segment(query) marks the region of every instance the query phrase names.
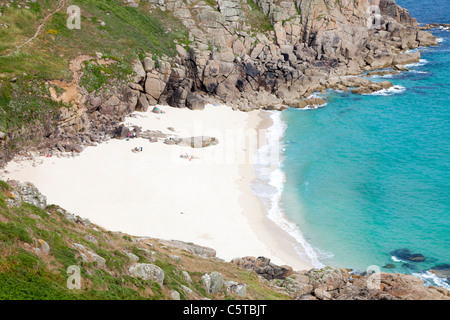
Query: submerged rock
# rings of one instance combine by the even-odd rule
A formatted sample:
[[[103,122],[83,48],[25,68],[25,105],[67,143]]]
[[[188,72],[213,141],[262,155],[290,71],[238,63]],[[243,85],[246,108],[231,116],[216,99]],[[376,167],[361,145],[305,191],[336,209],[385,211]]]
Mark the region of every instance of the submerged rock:
[[[411,253],[409,249],[403,248],[402,249],[398,249],[391,252],[390,254],[402,260],[404,260],[416,262],[421,262],[425,261],[425,257],[422,254],[418,253]]]

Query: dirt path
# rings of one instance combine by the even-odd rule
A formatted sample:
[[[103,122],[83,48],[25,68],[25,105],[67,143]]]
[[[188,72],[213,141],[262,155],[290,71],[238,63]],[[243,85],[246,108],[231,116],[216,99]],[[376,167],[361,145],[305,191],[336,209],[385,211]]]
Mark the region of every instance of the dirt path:
[[[45,17],[43,21],[38,27],[35,33],[32,37],[21,44],[17,47],[11,52],[3,56],[3,57],[7,57],[19,51],[22,47],[26,45],[35,39],[40,33],[42,29],[45,25],[49,18],[62,9],[66,4],[66,0],[60,0],[58,4],[58,8]]]

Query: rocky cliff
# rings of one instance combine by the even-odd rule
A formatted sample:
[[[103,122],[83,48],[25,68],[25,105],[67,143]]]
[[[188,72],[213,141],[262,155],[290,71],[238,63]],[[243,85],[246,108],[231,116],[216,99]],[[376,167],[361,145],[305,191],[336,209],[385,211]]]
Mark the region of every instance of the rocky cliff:
[[[6,182],[0,181],[0,288],[0,299],[84,299],[134,299],[181,300],[227,299],[248,300],[450,300],[450,291],[439,287],[426,287],[421,279],[410,275],[390,273],[358,274],[351,270],[329,268],[294,271],[291,267],[275,265],[266,257],[240,257],[228,262],[218,258],[214,249],[180,241],[140,237],[106,230],[56,205],[47,205],[46,198],[31,183]]]
[[[78,43],[86,52],[72,48],[71,44],[63,42],[58,48],[56,60],[68,56],[70,80],[46,79],[43,91],[30,93],[51,107],[42,106],[28,118],[26,124],[5,121],[0,138],[2,146],[0,157],[2,164],[21,150],[33,147],[46,154],[56,150],[63,152],[81,152],[85,145],[91,145],[114,136],[123,117],[136,110],[145,110],[157,104],[166,104],[180,108],[202,109],[206,103],[218,102],[243,111],[261,108],[279,110],[289,107],[301,107],[324,104],[322,99],[306,99],[314,92],[331,88],[343,90],[350,88],[356,93],[369,93],[393,86],[388,82],[375,84],[366,79],[345,77],[376,69],[405,70],[404,65],[420,60],[420,53],[404,52],[408,50],[438,44],[430,33],[418,27],[417,21],[393,1],[384,0],[227,0],[183,1],[179,0],[121,1],[117,0],[106,5],[95,0],[89,5],[82,1],[76,2],[87,17],[84,22],[93,24],[84,27],[90,48]],[[14,89],[22,78],[15,69],[7,70],[4,74],[12,73],[11,77],[3,77],[0,86],[6,118],[15,116],[13,105],[23,91],[22,86],[15,94]],[[119,45],[128,35],[131,39],[136,31],[136,48],[147,40],[153,40],[130,59],[128,52],[135,48],[123,46],[121,53],[127,60],[104,54],[103,50],[119,51]],[[59,29],[47,29],[47,34],[57,41],[63,34],[63,25]],[[126,27],[118,24],[123,20],[133,27],[127,34],[114,35],[113,28],[126,31]],[[2,3],[8,8],[0,19],[13,15],[18,9]],[[109,47],[105,38],[114,36],[117,45]],[[75,31],[64,31],[67,41],[74,37]],[[49,45],[42,34],[33,41]],[[100,19],[111,19],[111,29]],[[115,80],[105,82],[105,75]],[[50,63],[44,58],[39,64]],[[71,55],[62,53],[70,49]]]
[[[364,71],[398,66],[418,61],[420,54],[404,53],[408,49],[438,44],[432,35],[418,28],[417,23],[406,10],[399,7],[392,1],[371,2],[367,1],[329,1],[323,0],[287,1],[256,1],[256,7],[241,1],[219,1],[210,5],[201,2],[189,3],[178,1],[155,2],[154,8],[171,11],[189,28],[191,43],[187,48],[177,46],[179,55],[169,63],[173,66],[168,69],[166,61],[160,60],[156,69],[151,65],[140,66],[136,61],[136,69],[141,71],[140,84],[149,104],[166,103],[174,107],[184,107],[199,108],[212,98],[244,111],[257,108],[280,109],[284,106],[294,106],[313,92],[329,88],[349,87],[343,76],[360,74]],[[250,18],[259,10],[263,13],[262,18],[268,19],[268,27],[260,21],[256,22]],[[144,96],[136,91],[129,96]]]

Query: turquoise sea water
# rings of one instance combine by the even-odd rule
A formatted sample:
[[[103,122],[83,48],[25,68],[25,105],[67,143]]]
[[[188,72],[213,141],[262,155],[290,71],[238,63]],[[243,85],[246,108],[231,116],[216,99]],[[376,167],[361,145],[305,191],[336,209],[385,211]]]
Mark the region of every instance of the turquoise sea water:
[[[386,272],[406,272],[422,276],[426,283],[442,285],[450,288],[449,279],[438,279],[427,271],[437,265],[450,264],[450,31],[432,30],[433,34],[441,39],[439,46],[423,49],[421,63],[408,66],[411,71],[387,78],[370,78],[374,81],[388,80],[394,83],[396,89],[374,95],[355,95],[348,92],[326,92],[328,104],[315,110],[286,109],[280,117],[286,125],[282,141],[284,150],[282,166],[285,181],[279,205],[288,219],[297,225],[306,241],[314,250],[321,264],[365,271],[368,266],[376,265]],[[445,0],[428,0],[415,3],[411,0],[396,1],[407,9],[421,23],[439,22],[447,23],[450,12]],[[393,255],[392,251],[404,248],[426,257],[425,262],[407,262]]]

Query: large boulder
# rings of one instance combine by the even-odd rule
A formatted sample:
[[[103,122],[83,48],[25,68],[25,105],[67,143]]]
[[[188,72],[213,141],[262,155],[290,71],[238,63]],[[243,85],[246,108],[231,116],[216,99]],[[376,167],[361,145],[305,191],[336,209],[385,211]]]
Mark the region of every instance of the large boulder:
[[[138,111],[142,112],[146,112],[148,109],[150,105],[145,94],[141,93],[139,96],[135,110]]]
[[[230,262],[244,268],[254,270],[258,274],[268,280],[275,279],[283,279],[292,274],[294,270],[289,266],[278,266],[270,262],[270,259],[265,257],[259,257],[257,258],[248,256],[241,258],[235,258]]]
[[[133,70],[135,73],[133,79],[135,83],[139,83],[141,81],[145,79],[146,73],[142,64],[140,60],[136,60],[133,64]]]
[[[123,125],[117,127],[114,133],[114,138],[121,139],[126,139],[130,133],[130,129],[127,127]]]
[[[315,289],[319,288],[327,291],[331,291],[339,289],[345,286],[350,276],[346,269],[335,269],[328,267],[321,269],[312,269],[308,271],[305,275],[309,278],[309,284]]]
[[[157,282],[161,287],[163,284],[165,275],[162,269],[159,267],[153,264],[141,263],[139,263],[129,268],[129,271],[132,276],[146,280],[151,280]]]
[[[419,30],[417,34],[417,41],[418,41],[420,46],[434,46],[438,45],[438,43],[435,37],[430,33],[426,31],[420,30]]]
[[[218,294],[222,292],[223,281],[223,277],[221,273],[217,272],[212,272],[202,276],[201,279],[206,290],[211,294]]]
[[[232,281],[226,281],[225,284],[227,289],[227,293],[231,293],[235,294],[240,297],[245,298],[247,293],[246,290],[246,285]]]
[[[145,92],[150,95],[156,100],[158,100],[163,92],[166,86],[166,82],[162,80],[158,72],[154,71],[150,73],[147,73],[147,78],[145,82]]]
[[[392,64],[395,65],[405,65],[417,62],[420,60],[420,52],[414,52],[412,53],[400,53],[394,56]]]
[[[46,199],[32,183],[28,182],[24,182],[18,184],[15,190],[18,195],[20,198],[21,202],[23,202],[31,204],[36,206],[42,209],[45,209],[47,205]]]
[[[188,93],[186,97],[186,105],[189,109],[194,110],[203,110],[206,104],[206,100],[198,94],[194,93]]]

